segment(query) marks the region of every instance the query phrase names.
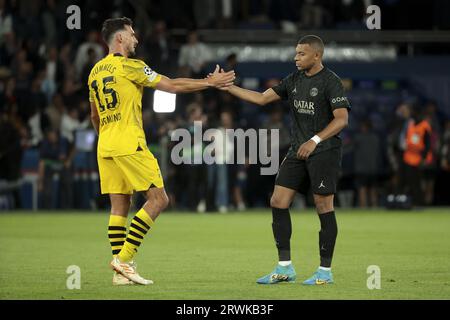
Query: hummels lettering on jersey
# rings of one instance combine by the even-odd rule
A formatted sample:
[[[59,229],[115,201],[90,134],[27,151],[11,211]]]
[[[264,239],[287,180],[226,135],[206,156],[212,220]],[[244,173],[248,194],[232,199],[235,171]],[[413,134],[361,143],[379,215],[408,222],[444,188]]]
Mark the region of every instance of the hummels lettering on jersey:
[[[116,67],[111,64],[101,64],[97,66],[96,66],[94,70],[92,72],[91,77],[92,77],[96,76],[99,72],[106,71],[112,74],[113,73],[115,72],[116,68]]]
[[[294,106],[298,113],[312,115],[315,113],[314,102],[301,100],[294,99]]]

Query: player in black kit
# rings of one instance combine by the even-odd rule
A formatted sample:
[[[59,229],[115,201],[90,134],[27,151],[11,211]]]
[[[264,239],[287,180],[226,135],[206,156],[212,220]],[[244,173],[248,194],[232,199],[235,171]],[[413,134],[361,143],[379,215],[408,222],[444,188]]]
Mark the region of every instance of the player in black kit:
[[[333,284],[333,277],[331,271],[331,263],[337,235],[337,226],[333,202],[341,164],[342,144],[338,134],[348,124],[348,112],[350,105],[346,97],[340,78],[322,64],[324,49],[323,41],[317,36],[309,35],[301,38],[296,47],[295,62],[298,70],[289,75],[278,84],[262,93],[244,89],[233,85],[223,89],[239,98],[262,106],[281,99],[288,101],[292,115],[291,146],[279,169],[270,203],[272,208],[273,220],[272,227],[280,261],[271,273],[256,280],[260,284],[273,284],[281,282],[295,282],[296,274],[291,262],[290,241],[292,230],[289,208],[297,192],[306,193],[311,187],[321,226],[319,237],[320,265],[314,275],[302,283],[308,285]]]

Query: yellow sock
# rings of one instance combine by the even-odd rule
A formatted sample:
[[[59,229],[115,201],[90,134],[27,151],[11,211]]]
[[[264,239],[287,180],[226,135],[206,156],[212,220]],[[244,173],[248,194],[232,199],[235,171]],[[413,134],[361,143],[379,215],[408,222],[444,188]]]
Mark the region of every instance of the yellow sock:
[[[117,255],[121,250],[124,244],[126,237],[126,228],[127,218],[122,216],[114,215],[110,215],[108,230],[108,235],[111,246],[113,256]]]
[[[153,221],[143,208],[140,209],[132,220],[129,229],[129,231],[122,249],[118,255],[120,261],[124,262],[128,262],[132,260],[145,235],[150,229],[154,223]]]

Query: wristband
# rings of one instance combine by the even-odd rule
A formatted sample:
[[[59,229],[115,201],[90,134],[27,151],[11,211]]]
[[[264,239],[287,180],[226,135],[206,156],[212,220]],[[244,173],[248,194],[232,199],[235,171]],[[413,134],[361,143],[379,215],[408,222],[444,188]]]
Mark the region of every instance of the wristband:
[[[313,136],[310,140],[313,140],[316,144],[316,145],[320,143],[322,140],[318,135]]]

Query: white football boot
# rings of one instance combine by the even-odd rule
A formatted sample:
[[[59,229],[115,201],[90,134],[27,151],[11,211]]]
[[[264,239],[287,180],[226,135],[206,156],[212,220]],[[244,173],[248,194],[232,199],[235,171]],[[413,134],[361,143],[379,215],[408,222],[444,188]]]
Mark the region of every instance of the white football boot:
[[[154,281],[145,279],[138,274],[136,270],[136,264],[133,262],[127,262],[129,263],[122,262],[116,257],[114,257],[110,264],[113,270],[114,270],[122,275],[126,278],[132,281],[137,284],[146,285],[153,284],[153,282]]]
[[[131,285],[135,285],[135,283],[127,278],[125,277],[121,274],[115,271],[114,272],[112,282],[113,285],[116,286]]]

